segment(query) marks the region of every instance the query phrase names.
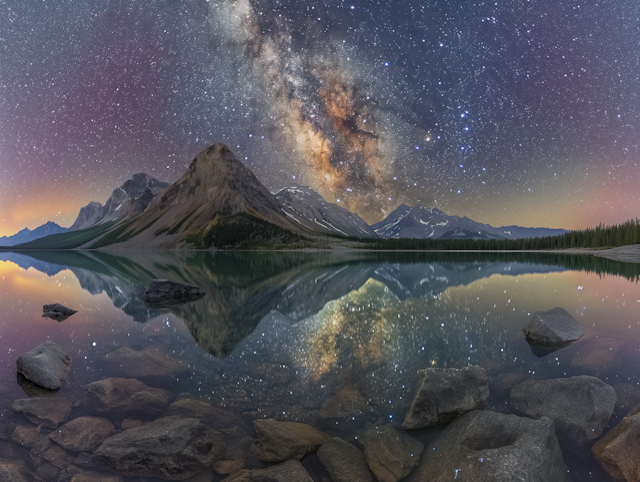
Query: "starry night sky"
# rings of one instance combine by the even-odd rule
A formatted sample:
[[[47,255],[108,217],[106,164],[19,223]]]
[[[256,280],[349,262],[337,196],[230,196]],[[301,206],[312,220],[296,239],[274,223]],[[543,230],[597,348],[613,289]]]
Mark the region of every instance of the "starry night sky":
[[[329,200],[359,213],[370,223],[378,221],[400,204],[436,206],[442,210],[491,224],[575,228],[623,221],[640,215],[640,2],[628,0],[603,1],[529,0],[468,1],[460,0],[382,1],[200,0],[186,1],[0,0],[0,235],[11,234],[26,226],[32,229],[49,220],[69,227],[82,206],[93,200],[105,202],[111,191],[137,172],[145,172],[164,181],[176,181],[199,150],[214,142],[225,142],[271,191],[294,183],[311,186]]]

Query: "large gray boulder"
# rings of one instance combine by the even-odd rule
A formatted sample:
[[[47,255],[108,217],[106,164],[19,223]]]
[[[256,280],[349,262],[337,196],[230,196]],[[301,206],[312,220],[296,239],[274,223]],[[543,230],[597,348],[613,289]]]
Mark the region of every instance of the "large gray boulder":
[[[423,444],[403,433],[397,431],[389,424],[382,426],[375,426],[368,422],[358,436],[357,440],[363,447],[366,460],[369,467],[379,482],[395,482],[407,476],[418,464],[424,448]]]
[[[100,461],[119,474],[136,477],[157,477],[168,480],[184,480],[207,469],[215,462],[222,458],[226,450],[226,445],[220,433],[207,427],[197,420],[173,416],[161,418],[142,426],[129,429],[105,440],[95,453]]]
[[[12,407],[13,411],[17,413],[22,413],[34,423],[47,428],[56,428],[60,424],[67,420],[71,412],[72,406],[72,402],[65,398],[59,397],[53,398],[47,397],[45,398],[35,398],[19,399],[13,402]]]
[[[27,379],[47,389],[54,390],[61,388],[63,380],[64,382],[70,369],[71,359],[70,355],[66,352],[62,346],[55,342],[48,340],[38,346],[32,350],[18,357],[16,362],[18,372],[22,373]]]
[[[317,450],[327,439],[328,435],[315,429],[309,425],[295,422],[281,422],[274,419],[266,419],[264,420],[254,420],[253,425],[259,438],[251,445],[251,453],[265,462],[280,462],[290,458],[301,459],[305,454]]]
[[[102,414],[116,414],[120,418],[133,417],[152,418],[158,416],[168,406],[171,396],[169,391],[150,387],[136,379],[108,378],[85,385],[85,389],[90,396],[90,403],[94,412]]]
[[[115,434],[115,427],[111,421],[103,417],[83,416],[75,419],[63,425],[49,434],[49,438],[60,445],[66,450],[74,452],[91,452],[97,447],[106,439]]]
[[[144,295],[144,299],[148,304],[157,305],[169,306],[173,304],[181,304],[197,300],[205,296],[206,292],[202,288],[184,283],[163,279],[154,279],[146,289]]]
[[[557,307],[547,311],[536,311],[529,323],[523,330],[527,339],[535,344],[546,345],[561,345],[575,341],[579,339],[585,334],[585,330],[580,324],[572,315],[562,308]]]
[[[454,420],[438,438],[426,449],[414,480],[434,482],[449,482],[455,480],[474,482],[567,482],[567,469],[563,462],[563,457],[555,433],[553,421],[547,418],[535,420],[487,411],[472,411]]]
[[[615,482],[640,482],[640,406],[638,406],[604,437],[597,441],[593,447],[592,452],[595,458],[601,466],[611,477]]]
[[[331,477],[332,482],[373,482],[364,454],[355,446],[337,437],[331,437],[317,451],[318,458]]]
[[[545,380],[541,381],[528,381],[514,387],[511,391],[509,404],[513,410],[535,419],[549,417],[554,421],[560,443],[565,447],[571,449],[577,453],[581,452],[586,444],[598,438],[606,427],[613,412],[617,398],[613,388],[594,377],[588,376],[579,376],[570,378]]]
[[[289,460],[285,462],[266,469],[255,471],[249,475],[248,480],[251,482],[313,482],[313,480],[298,460]]]
[[[472,410],[478,409],[485,403],[489,396],[488,378],[484,369],[478,366],[470,366],[460,369],[451,369],[429,368],[419,371],[419,381],[416,395],[402,425],[407,430],[419,429],[449,422],[458,416]]]

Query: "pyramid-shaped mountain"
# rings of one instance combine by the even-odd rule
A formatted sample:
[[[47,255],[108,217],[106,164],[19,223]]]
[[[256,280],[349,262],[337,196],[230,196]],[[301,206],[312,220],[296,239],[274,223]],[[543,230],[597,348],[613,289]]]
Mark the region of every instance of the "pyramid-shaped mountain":
[[[124,248],[158,248],[193,247],[203,249],[234,246],[247,239],[253,242],[294,242],[301,239],[301,231],[312,232],[307,229],[303,229],[287,216],[284,208],[280,203],[246,166],[239,161],[227,146],[219,143],[206,148],[195,157],[182,177],[157,195],[141,215],[128,222],[118,223],[117,228],[103,236],[98,243],[88,244],[83,247],[97,247],[108,244],[116,244]]]

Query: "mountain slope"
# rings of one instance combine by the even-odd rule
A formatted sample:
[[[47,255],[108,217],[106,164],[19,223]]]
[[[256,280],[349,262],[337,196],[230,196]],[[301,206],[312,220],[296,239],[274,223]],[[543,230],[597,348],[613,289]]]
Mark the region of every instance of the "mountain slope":
[[[308,186],[293,186],[282,189],[274,195],[290,211],[289,215],[297,222],[312,229],[324,231],[330,234],[366,238],[374,238],[378,237],[371,227],[359,216],[335,204],[330,203]]]
[[[302,234],[312,231],[299,226],[286,215],[283,206],[258,180],[253,173],[236,158],[227,146],[219,143],[202,150],[193,160],[183,177],[157,195],[151,202],[143,214],[129,221],[125,220],[95,243],[88,243],[84,247],[94,248],[112,244],[128,248],[171,248],[191,246],[202,249],[213,247],[237,247],[244,243],[264,243],[288,244],[302,240]]]
[[[63,233],[67,231],[67,228],[62,227],[53,222],[50,221],[32,230],[26,228],[11,236],[6,236],[0,237],[0,246],[8,247],[30,242],[53,234]]]
[[[92,202],[82,208],[75,222],[69,229],[73,231],[84,229],[111,221],[133,217],[143,212],[158,193],[169,186],[169,184],[158,180],[143,173],[138,173],[114,190],[104,206],[97,202]]]
[[[466,217],[450,216],[436,208],[412,207],[402,204],[385,219],[371,226],[380,237],[387,238],[414,238],[423,239],[428,238],[439,239],[514,239],[553,236],[568,232],[563,229],[537,228],[529,228],[516,226],[496,227],[474,221]]]

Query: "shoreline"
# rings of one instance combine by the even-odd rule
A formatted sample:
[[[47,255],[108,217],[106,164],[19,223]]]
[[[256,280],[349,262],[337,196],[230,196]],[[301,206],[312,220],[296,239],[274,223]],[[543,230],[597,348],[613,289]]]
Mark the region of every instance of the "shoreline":
[[[572,248],[557,250],[475,250],[471,249],[461,250],[393,250],[369,249],[358,247],[346,247],[341,245],[323,248],[281,249],[235,250],[208,250],[186,249],[155,249],[150,251],[172,252],[194,252],[207,251],[214,252],[218,251],[225,252],[289,252],[312,253],[392,253],[541,253],[594,256],[627,263],[640,263],[640,244],[604,249],[598,248]],[[18,252],[51,251],[85,251],[121,252],[149,251],[147,250],[105,247],[91,250],[79,248],[65,249],[53,249],[39,248],[27,249],[15,247],[8,247],[0,246],[0,252]]]

